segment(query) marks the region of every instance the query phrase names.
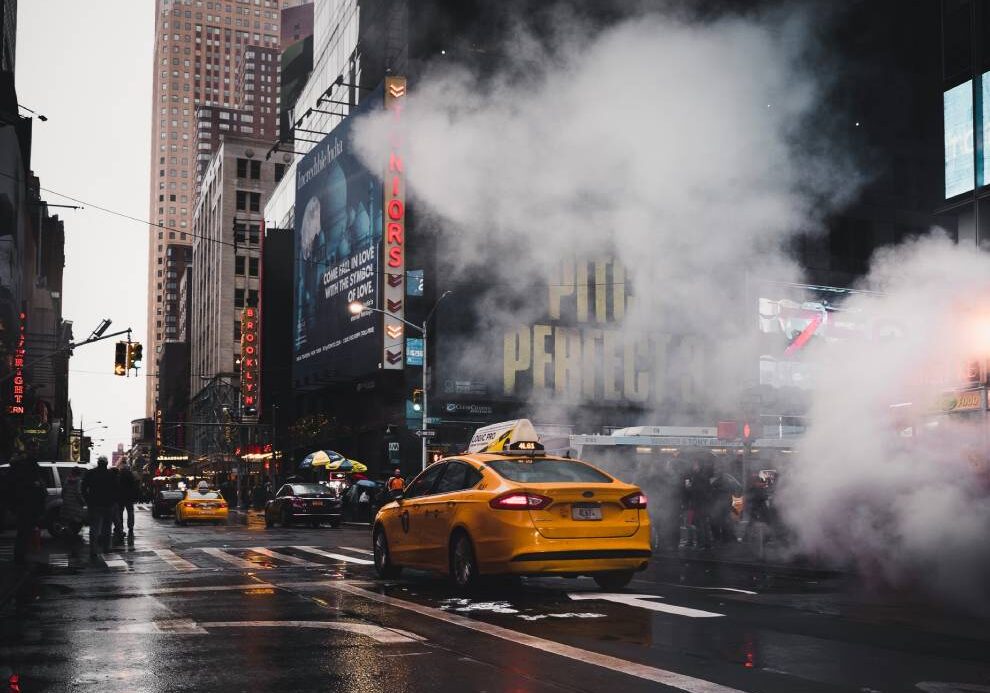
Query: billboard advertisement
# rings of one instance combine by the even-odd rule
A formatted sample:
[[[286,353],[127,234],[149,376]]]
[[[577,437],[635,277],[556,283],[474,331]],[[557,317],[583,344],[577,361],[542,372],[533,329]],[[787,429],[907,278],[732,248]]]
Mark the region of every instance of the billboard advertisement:
[[[634,296],[623,265],[613,258],[604,256],[586,260],[559,259],[550,281],[536,280],[527,294],[507,299],[501,285],[487,291],[477,284],[454,289],[455,300],[441,301],[436,316],[437,332],[436,396],[443,407],[452,401],[459,404],[446,412],[469,415],[460,404],[551,400],[555,402],[617,407],[669,405],[676,408],[697,400],[703,390],[711,390],[711,337],[703,334],[675,334],[662,331],[646,332],[623,327]],[[486,310],[493,306],[503,307],[493,313]]]
[[[946,199],[973,190],[975,178],[973,85],[972,79],[943,93],[945,195]]]
[[[758,323],[760,335],[759,384],[775,389],[784,388],[811,389],[815,383],[815,360],[808,357],[812,351],[847,340],[866,340],[883,339],[896,336],[900,329],[895,323],[869,315],[847,304],[847,300],[860,291],[845,288],[788,283],[768,283],[759,287],[757,303]]]
[[[370,311],[352,316],[347,304],[359,300],[370,307],[378,307],[379,301],[383,232],[383,190],[380,171],[372,172],[362,165],[353,150],[350,134],[353,117],[343,121],[303,158],[297,167],[295,217],[294,379],[298,382],[325,377],[358,377],[376,371],[381,360],[382,335],[380,314]],[[379,88],[355,111],[355,115],[382,105],[383,97]]]

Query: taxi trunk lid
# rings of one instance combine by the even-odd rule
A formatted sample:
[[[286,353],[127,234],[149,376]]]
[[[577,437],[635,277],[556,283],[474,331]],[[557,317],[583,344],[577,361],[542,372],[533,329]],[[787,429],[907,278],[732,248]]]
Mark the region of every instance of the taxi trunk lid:
[[[627,486],[617,488],[615,484],[532,484],[527,487],[530,492],[550,498],[552,502],[545,509],[532,509],[528,511],[535,527],[542,537],[554,539],[629,537],[638,531],[640,524],[639,510],[626,508],[621,501],[633,491]]]

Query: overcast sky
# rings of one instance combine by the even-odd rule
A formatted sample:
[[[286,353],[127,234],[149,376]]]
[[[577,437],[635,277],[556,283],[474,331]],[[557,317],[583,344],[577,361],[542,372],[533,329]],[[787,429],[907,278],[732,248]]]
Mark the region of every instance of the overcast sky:
[[[46,123],[35,121],[32,166],[43,187],[147,220],[150,109],[154,31],[154,0],[32,0],[18,3],[16,83],[20,103],[49,117]],[[105,316],[114,321],[110,331],[132,327],[133,339],[145,342],[148,227],[89,208],[81,211],[52,209],[65,220],[66,252],[63,313],[72,322],[76,340],[84,339]],[[130,448],[130,420],[144,416],[145,377],[124,378],[113,375],[114,339],[77,349],[70,362],[70,396],[77,428],[81,421],[94,439],[94,452],[109,454],[120,443]],[[73,204],[49,191],[43,196],[51,204]],[[109,427],[104,431],[97,420]]]

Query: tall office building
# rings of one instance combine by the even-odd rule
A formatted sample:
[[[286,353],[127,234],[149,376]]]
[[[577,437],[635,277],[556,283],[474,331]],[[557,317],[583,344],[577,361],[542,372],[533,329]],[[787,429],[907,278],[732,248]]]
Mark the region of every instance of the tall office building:
[[[278,111],[278,63],[269,56],[278,55],[281,9],[286,6],[299,4],[299,0],[156,0],[156,24],[153,107],[149,217],[153,224],[149,247],[147,358],[149,381],[145,406],[149,417],[154,411],[158,389],[157,358],[162,343],[170,337],[166,327],[178,314],[178,301],[167,298],[177,292],[166,290],[166,249],[172,245],[191,245],[192,217],[196,206],[198,154],[202,147],[214,152],[224,131],[219,125],[205,141],[198,136],[202,121],[196,112],[200,109],[238,109],[241,133],[274,140],[274,124]]]

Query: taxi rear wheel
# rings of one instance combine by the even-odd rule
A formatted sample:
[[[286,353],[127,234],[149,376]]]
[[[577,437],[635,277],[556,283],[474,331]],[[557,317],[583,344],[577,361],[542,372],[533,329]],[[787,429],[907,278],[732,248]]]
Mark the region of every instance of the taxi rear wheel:
[[[633,571],[615,571],[611,572],[594,574],[593,578],[601,590],[608,591],[613,591],[621,589],[627,586],[632,579],[634,574]]]
[[[456,587],[462,590],[471,589],[477,585],[479,576],[478,568],[473,545],[468,535],[462,531],[458,531],[451,540],[449,566],[450,576]]]
[[[392,565],[387,538],[383,529],[380,527],[375,530],[373,542],[374,554],[374,563],[376,572],[380,578],[386,579],[395,578],[401,574],[402,568],[393,564]]]

